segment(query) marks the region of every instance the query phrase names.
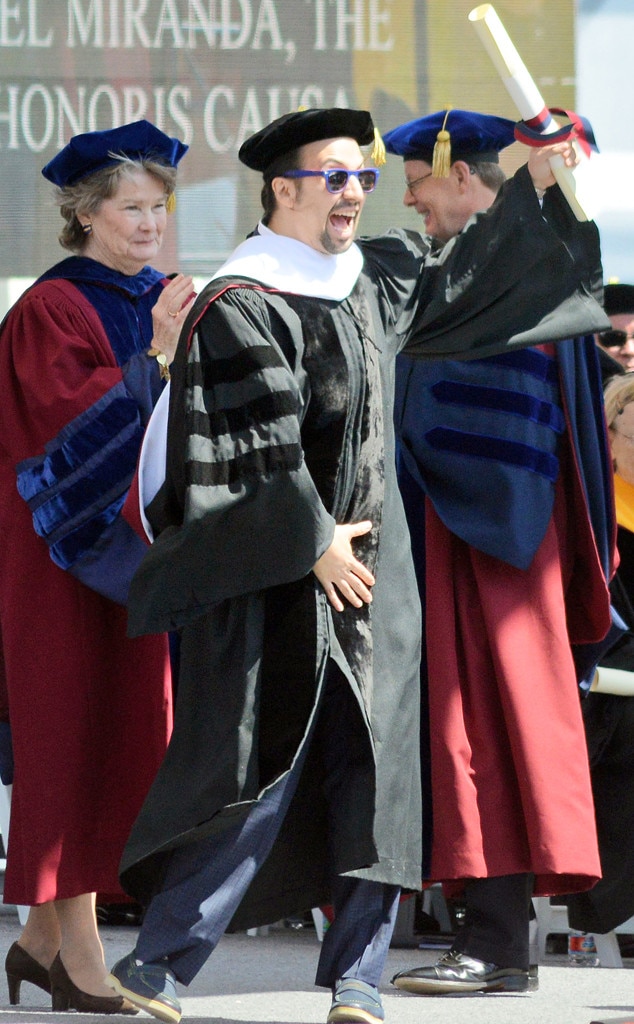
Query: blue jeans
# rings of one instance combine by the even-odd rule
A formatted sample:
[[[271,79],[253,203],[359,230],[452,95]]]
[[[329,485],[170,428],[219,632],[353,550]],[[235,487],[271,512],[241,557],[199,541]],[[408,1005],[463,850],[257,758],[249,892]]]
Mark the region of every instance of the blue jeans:
[[[181,984],[189,984],[207,960],[229,924],[244,895],[271,850],[296,789],[310,742],[319,742],[328,777],[326,789],[329,801],[337,799],[337,786],[345,786],[344,754],[350,742],[350,721],[359,721],[352,694],[345,681],[336,670],[329,677],[317,716],[318,725],[304,743],[291,770],[274,784],[252,809],[246,819],[224,832],[176,849],[171,855],[161,889],[153,898],[145,914],[135,953],[144,963],[165,960]],[[332,988],[340,977],[354,977],[378,986],[397,915],[400,887],[334,874],[331,881],[335,920],[324,936],[315,984]]]

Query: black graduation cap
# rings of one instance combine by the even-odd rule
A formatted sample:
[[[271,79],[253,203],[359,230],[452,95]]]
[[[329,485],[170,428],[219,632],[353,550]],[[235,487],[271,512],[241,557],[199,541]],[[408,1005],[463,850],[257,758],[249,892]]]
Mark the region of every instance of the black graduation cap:
[[[361,147],[375,142],[376,135],[372,117],[368,111],[344,108],[312,108],[290,112],[278,118],[245,141],[240,148],[238,155],[241,162],[251,169],[264,173],[279,158],[309,143],[332,138],[354,138]]]
[[[175,167],[189,148],[179,140],[168,136],[147,120],[140,120],[110,130],[89,132],[74,136],[64,148],[42,169],[43,176],[60,187],[72,186],[78,181],[104,168],[115,164],[118,157],[124,156],[133,159],[149,159]]]
[[[604,286],[604,308],[607,316],[625,313],[634,314],[634,285],[615,283],[609,283]]]
[[[385,151],[408,159],[421,160],[432,164],[434,177],[448,177],[450,164],[455,160],[474,158],[486,162],[499,162],[499,151],[515,142],[515,122],[505,118],[458,109],[449,108],[410,121],[391,130],[384,135]]]

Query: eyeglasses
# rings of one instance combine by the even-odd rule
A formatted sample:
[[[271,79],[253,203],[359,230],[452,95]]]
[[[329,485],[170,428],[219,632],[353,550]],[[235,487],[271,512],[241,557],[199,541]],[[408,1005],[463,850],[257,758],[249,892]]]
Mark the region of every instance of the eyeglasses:
[[[598,337],[601,344],[606,347],[622,347],[626,344],[628,340],[634,340],[634,334],[629,334],[622,330],[612,329],[614,330],[607,330],[599,333]]]
[[[324,178],[328,192],[335,194],[341,193],[346,189],[350,176],[356,177],[363,192],[370,193],[376,188],[380,173],[378,169],[372,168],[365,168],[357,170],[351,170],[335,168],[326,170],[310,170],[296,169],[285,172],[282,176],[289,178],[298,178],[320,176]]]
[[[412,195],[414,194],[414,190],[416,186],[429,177],[433,174],[433,170],[427,173],[412,181],[405,180],[405,185]]]

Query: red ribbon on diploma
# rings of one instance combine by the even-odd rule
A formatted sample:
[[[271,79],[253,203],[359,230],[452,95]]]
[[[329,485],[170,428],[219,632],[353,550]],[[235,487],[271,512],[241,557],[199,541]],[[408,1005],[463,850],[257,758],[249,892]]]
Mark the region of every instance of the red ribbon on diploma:
[[[572,138],[578,142],[585,155],[589,157],[592,151],[599,152],[598,147],[596,143],[592,127],[587,119],[571,111],[560,108],[548,108],[544,107],[543,111],[534,118],[518,122],[514,133],[517,140],[527,145],[537,147],[554,144],[559,141],[564,141]],[[543,128],[550,120],[550,114],[554,114],[567,117],[570,123],[553,132],[544,133]]]

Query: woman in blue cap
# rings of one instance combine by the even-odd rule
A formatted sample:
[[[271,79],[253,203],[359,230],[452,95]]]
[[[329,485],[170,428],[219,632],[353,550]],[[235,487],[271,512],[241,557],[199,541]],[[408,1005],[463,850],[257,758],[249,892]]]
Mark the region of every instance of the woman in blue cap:
[[[0,414],[0,632],[15,767],[4,900],[31,907],[25,929],[6,957],[10,1002],[18,1004],[22,980],[52,993],[53,1009],[104,1013],[121,1012],[124,1004],[104,983],[105,969],[95,914],[96,893],[118,898],[117,866],[127,834],[164,753],[171,725],[171,690],[166,637],[126,638],[127,585],[144,552],[144,545],[121,515],[147,420],[161,392],[192,295],[192,279],[180,274],[169,280],[151,265],[160,250],[175,185],[177,164],[188,148],[144,120],[111,130],[77,135],[42,171],[55,186],[64,224],[59,242],[73,254],[43,274],[10,311],[2,327],[0,350],[3,398]]]

